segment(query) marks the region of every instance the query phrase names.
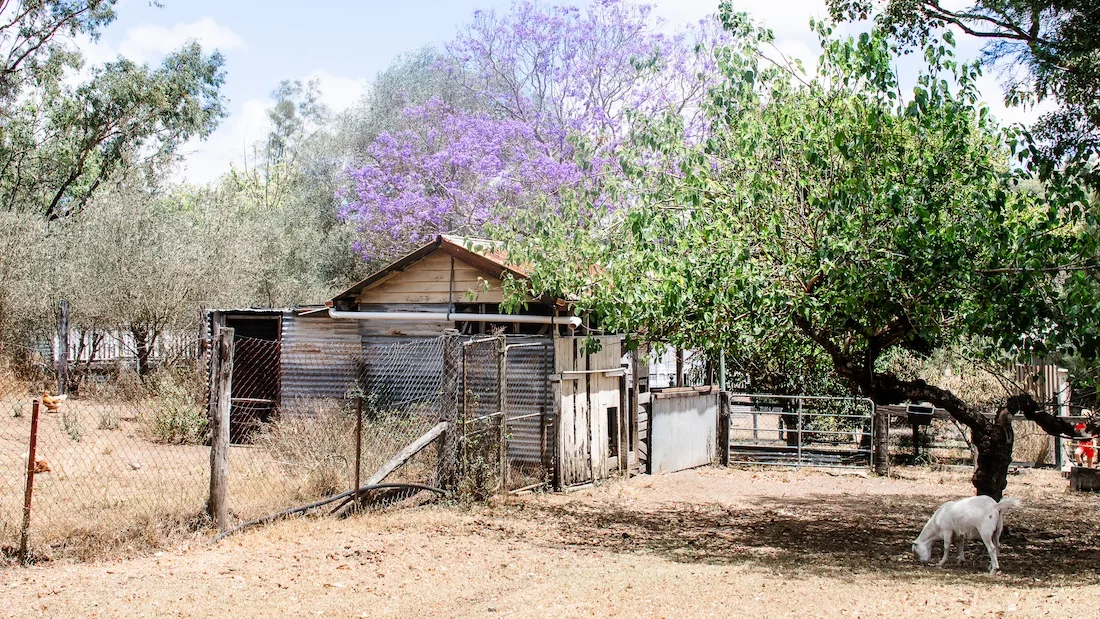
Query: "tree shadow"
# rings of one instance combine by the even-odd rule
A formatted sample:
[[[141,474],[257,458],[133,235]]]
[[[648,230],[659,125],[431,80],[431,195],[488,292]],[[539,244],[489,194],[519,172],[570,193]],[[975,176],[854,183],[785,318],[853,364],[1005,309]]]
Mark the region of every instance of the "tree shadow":
[[[604,549],[624,553],[651,553],[678,562],[726,565],[751,564],[788,575],[817,575],[864,580],[870,575],[907,579],[922,578],[965,579],[987,583],[988,556],[980,541],[969,541],[964,565],[957,565],[954,554],[944,569],[915,561],[909,546],[943,497],[927,495],[853,496],[822,494],[803,497],[760,498],[743,507],[714,503],[668,503],[635,507],[613,502],[525,503],[523,518],[535,517],[546,525],[540,528],[541,543]],[[1049,586],[1053,582],[1096,582],[1100,560],[1100,538],[1095,524],[1074,519],[1056,510],[1023,508],[1008,514],[999,559],[1005,574],[998,579],[1020,586]],[[939,544],[932,556],[937,563],[942,548]]]

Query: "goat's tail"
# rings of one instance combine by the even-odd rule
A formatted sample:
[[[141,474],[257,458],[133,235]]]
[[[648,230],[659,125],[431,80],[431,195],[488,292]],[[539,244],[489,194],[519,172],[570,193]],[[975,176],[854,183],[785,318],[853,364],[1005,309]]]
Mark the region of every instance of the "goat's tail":
[[[1010,497],[1006,497],[1001,499],[996,505],[996,507],[1001,513],[1021,506],[1022,502],[1018,499]]]

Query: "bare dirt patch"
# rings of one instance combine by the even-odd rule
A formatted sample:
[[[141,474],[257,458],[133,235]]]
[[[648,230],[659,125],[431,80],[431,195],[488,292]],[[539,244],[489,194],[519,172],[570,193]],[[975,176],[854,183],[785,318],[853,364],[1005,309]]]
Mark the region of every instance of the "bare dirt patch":
[[[1065,482],[1053,471],[1027,471],[1012,477],[1008,494],[1022,498],[1026,507],[1010,514],[1000,559],[1006,575],[987,576],[984,549],[972,542],[966,564],[941,570],[912,561],[907,544],[939,502],[971,493],[966,474],[905,470],[890,479],[797,472],[705,469],[660,477],[640,477],[573,494],[529,496],[486,507],[429,506],[362,515],[346,520],[296,520],[235,536],[216,546],[190,545],[159,555],[119,562],[65,564],[0,571],[0,616],[204,616],[218,613],[239,616],[317,615],[340,616],[897,616],[901,613],[948,616],[1092,616],[1087,600],[1100,594],[1096,557],[1100,547],[1096,496],[1065,493]]]

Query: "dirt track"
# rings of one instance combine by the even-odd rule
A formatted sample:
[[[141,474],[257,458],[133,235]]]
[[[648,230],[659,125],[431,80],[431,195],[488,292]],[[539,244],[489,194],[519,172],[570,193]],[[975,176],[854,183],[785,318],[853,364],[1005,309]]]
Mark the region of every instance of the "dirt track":
[[[1054,472],[1024,472],[1011,478],[1009,493],[1026,501],[1024,509],[1010,514],[1000,561],[1006,575],[987,576],[984,549],[971,542],[966,564],[941,570],[913,562],[907,544],[939,501],[970,493],[965,474],[902,470],[894,480],[832,475],[820,472],[726,471],[706,469],[655,478],[641,477],[570,495],[530,496],[501,505],[473,509],[433,506],[360,516],[349,520],[290,521],[229,539],[214,548],[201,544],[172,553],[118,562],[50,565],[0,571],[0,616],[205,616],[223,612],[233,616],[732,616],[743,617],[834,616],[884,617],[916,612],[924,616],[1094,616],[1093,602],[1100,593],[1100,548],[1099,497],[1064,493],[1065,482]]]

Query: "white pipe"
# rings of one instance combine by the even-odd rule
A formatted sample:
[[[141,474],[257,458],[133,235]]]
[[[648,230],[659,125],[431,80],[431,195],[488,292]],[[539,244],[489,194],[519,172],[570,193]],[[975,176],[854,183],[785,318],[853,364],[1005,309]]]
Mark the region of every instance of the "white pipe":
[[[328,308],[328,315],[335,319],[369,320],[436,321],[451,322],[455,321],[476,322],[486,322],[565,325],[575,329],[580,326],[582,321],[579,317],[547,316],[533,315],[488,314],[445,312],[412,312],[404,311],[390,312],[344,311]]]

